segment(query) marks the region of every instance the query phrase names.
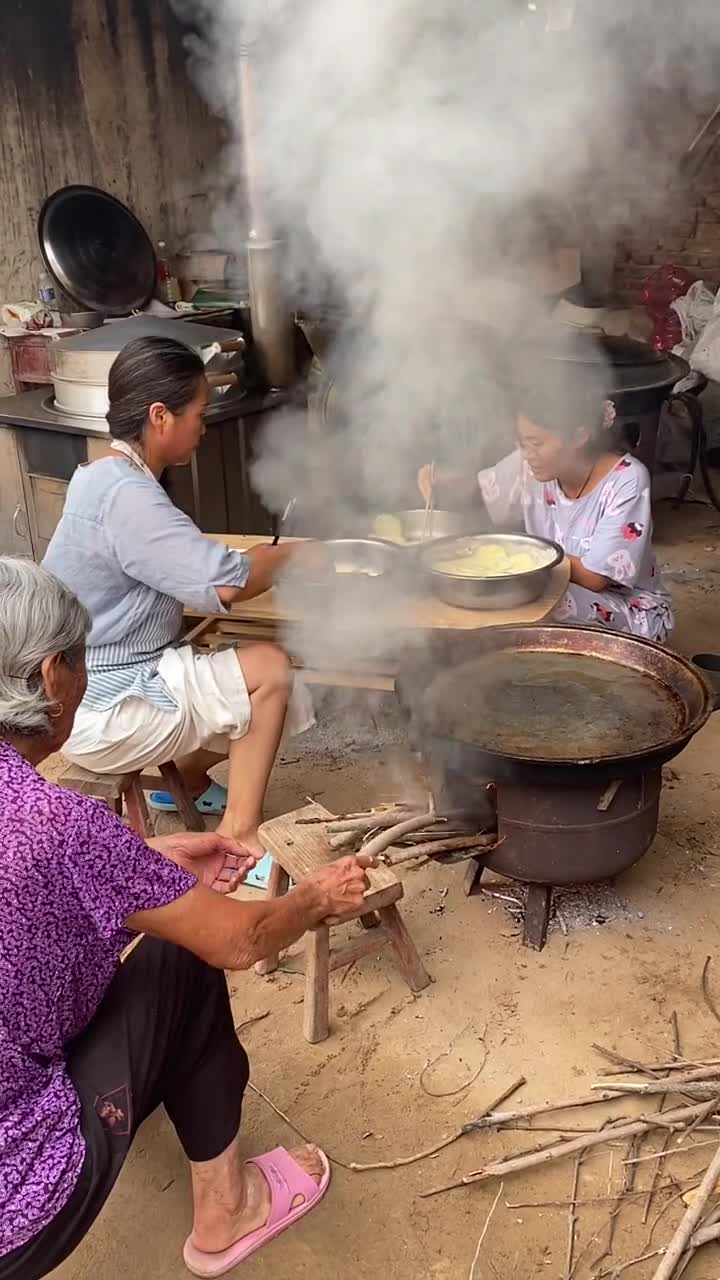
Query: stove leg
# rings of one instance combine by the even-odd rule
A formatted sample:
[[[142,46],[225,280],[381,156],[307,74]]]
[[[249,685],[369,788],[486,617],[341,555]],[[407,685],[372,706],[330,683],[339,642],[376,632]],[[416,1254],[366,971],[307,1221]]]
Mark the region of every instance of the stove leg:
[[[552,886],[530,883],[527,887],[527,895],[523,934],[523,945],[538,951],[543,949],[546,941],[553,893]]]
[[[470,858],[467,862],[466,868],[463,880],[463,891],[466,897],[478,892],[481,878],[485,868],[483,862],[474,858]]]

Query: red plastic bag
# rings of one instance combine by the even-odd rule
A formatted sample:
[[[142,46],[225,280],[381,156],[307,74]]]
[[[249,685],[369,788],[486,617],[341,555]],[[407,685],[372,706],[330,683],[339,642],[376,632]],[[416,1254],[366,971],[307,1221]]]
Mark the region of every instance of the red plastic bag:
[[[668,350],[682,342],[682,327],[679,317],[671,308],[671,303],[685,295],[696,278],[684,268],[668,265],[659,268],[648,277],[642,290],[642,300],[653,325],[652,345],[656,351]]]

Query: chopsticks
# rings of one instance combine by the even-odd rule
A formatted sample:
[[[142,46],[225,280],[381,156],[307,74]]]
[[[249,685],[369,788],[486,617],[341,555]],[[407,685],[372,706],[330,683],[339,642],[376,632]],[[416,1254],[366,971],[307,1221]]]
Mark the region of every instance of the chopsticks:
[[[427,539],[432,528],[434,509],[435,491],[435,462],[433,459],[430,465],[430,482],[428,492],[426,499],[422,537],[423,541]]]

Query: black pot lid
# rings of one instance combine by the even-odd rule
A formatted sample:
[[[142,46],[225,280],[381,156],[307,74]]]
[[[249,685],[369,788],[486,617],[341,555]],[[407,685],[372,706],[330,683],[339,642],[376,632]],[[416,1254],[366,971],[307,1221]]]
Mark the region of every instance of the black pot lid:
[[[624,336],[618,337],[553,324],[540,330],[528,331],[524,336],[528,348],[536,359],[539,354],[550,360],[608,367],[609,376],[608,395],[617,396],[634,392],[659,392],[670,388],[689,373],[689,367],[683,359],[669,352],[658,352],[647,343]]]
[[[73,185],[61,189],[47,199],[39,215],[38,232],[41,251],[47,269],[61,289],[82,309],[99,311],[112,316],[124,315],[146,306],[154,292],[156,276],[156,260],[153,246],[142,224],[126,206],[109,194],[93,187]]]

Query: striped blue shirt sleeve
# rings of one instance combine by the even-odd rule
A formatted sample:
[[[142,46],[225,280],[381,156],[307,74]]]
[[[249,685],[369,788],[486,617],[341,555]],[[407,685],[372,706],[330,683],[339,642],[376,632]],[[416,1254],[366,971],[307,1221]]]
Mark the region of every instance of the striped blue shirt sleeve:
[[[123,571],[131,578],[180,601],[184,607],[202,612],[226,612],[215,590],[221,586],[245,587],[250,569],[248,557],[206,537],[186,514],[175,506],[159,484],[152,484],[142,475],[129,475],[112,492],[105,514],[105,529]]]

